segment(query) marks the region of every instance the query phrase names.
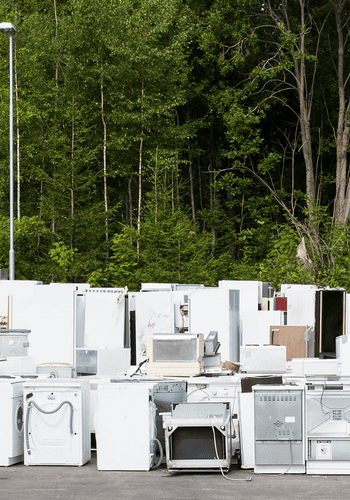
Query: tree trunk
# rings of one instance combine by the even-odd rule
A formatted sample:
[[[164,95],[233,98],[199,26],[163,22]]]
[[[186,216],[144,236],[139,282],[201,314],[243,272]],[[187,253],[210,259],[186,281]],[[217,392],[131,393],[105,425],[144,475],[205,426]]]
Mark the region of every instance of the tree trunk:
[[[195,206],[194,197],[194,193],[193,174],[192,166],[191,153],[190,140],[188,140],[188,146],[189,166],[190,188],[191,209],[192,213],[192,218],[193,222],[196,222]]]
[[[131,175],[128,180],[128,194],[129,212],[129,225],[132,226],[133,224],[133,209],[132,196],[132,192],[131,188],[132,180],[133,176]]]
[[[142,74],[141,100],[141,131],[140,129],[141,134],[139,150],[139,156],[138,179],[139,179],[138,186],[138,205],[137,226],[137,231],[140,235],[141,217],[141,207],[142,185],[142,160],[143,146],[144,124],[144,77]],[[139,239],[137,242],[137,258],[139,261],[140,248]]]
[[[154,176],[155,194],[155,223],[157,223],[158,201],[157,203],[157,176],[158,158],[158,146],[156,149],[156,153],[155,172]]]
[[[301,31],[299,39],[299,46],[297,42],[292,50],[292,58],[294,66],[294,75],[299,101],[299,116],[301,132],[302,146],[302,150],[304,158],[306,170],[306,190],[308,197],[307,204],[310,214],[313,212],[313,204],[316,198],[316,184],[312,151],[312,144],[310,124],[310,118],[312,106],[313,87],[308,88],[307,83],[307,78],[305,60],[306,55],[305,44],[305,31]],[[300,6],[300,23],[301,27],[305,27],[307,23],[304,0],[299,0]],[[282,3],[285,22],[283,23],[286,30],[291,31],[288,12],[287,11],[287,0],[283,0]],[[275,15],[269,1],[270,14]]]
[[[58,100],[58,79],[59,59],[58,52],[57,54],[56,60],[55,75],[55,87],[56,91],[55,98],[55,122],[54,127],[57,128],[57,122]],[[57,166],[54,162],[53,171],[53,187],[52,191],[53,195],[53,199],[52,203],[53,207],[53,211],[55,206],[55,184],[56,180]],[[55,35],[56,45],[58,40],[58,20],[57,11],[56,0],[53,0],[54,6],[55,21],[56,25]],[[54,212],[52,216],[51,228],[53,233],[55,233],[56,229],[55,221],[55,217]]]
[[[347,152],[349,144],[350,125],[349,121],[350,101],[346,97],[346,84],[348,83],[349,75],[344,79],[344,69],[345,71],[344,55],[345,45],[343,33],[343,27],[344,19],[342,15],[345,3],[344,0],[338,0],[330,3],[332,3],[334,10],[337,30],[338,42],[338,64],[337,68],[338,80],[339,106],[338,120],[336,136],[336,150],[337,154],[336,179],[336,193],[334,211],[334,221],[343,223],[345,224],[349,215],[350,205],[350,190],[348,169],[347,162]]]
[[[71,196],[71,226],[70,245],[70,249],[73,250],[74,246],[74,154],[75,132],[74,109],[74,100],[73,102],[73,110],[72,121],[71,144],[71,186],[70,190]]]
[[[178,151],[177,136],[175,136],[176,165],[175,170],[175,180],[176,198],[176,202],[179,207],[180,202],[179,183],[179,156]],[[178,129],[180,125],[180,120],[178,111],[177,109],[176,116],[176,125]],[[175,206],[175,203],[173,203],[173,210]]]
[[[104,193],[104,197],[105,215],[106,213],[105,222],[105,230],[106,252],[106,263],[108,262],[109,256],[109,236],[108,219],[107,215],[108,211],[107,181],[107,163],[106,159],[107,147],[107,127],[105,118],[104,113],[104,87],[102,79],[101,88],[101,115],[103,126],[103,177]],[[101,64],[101,74],[103,71],[103,67]]]

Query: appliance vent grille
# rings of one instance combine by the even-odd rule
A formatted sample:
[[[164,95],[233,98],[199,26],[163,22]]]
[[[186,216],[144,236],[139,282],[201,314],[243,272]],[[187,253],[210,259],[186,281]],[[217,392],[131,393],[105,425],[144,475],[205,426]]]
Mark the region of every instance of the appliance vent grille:
[[[337,421],[342,420],[342,411],[339,409],[333,409],[332,413],[333,419],[333,420]]]

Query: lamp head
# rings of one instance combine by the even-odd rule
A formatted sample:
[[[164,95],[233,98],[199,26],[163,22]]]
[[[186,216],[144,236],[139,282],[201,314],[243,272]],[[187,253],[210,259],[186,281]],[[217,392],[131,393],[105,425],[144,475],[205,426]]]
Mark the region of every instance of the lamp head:
[[[0,32],[10,35],[10,36],[15,34],[16,30],[13,24],[8,22],[3,22],[5,23],[0,23]]]

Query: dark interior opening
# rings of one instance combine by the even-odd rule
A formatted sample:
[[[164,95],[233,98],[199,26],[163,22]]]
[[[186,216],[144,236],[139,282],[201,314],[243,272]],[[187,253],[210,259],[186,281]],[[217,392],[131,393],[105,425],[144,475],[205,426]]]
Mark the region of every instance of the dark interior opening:
[[[205,460],[210,459],[218,459],[215,450],[213,428],[211,427],[179,427],[173,432],[170,438],[171,460],[194,460],[201,459]],[[214,426],[215,437],[218,456],[221,459],[225,459],[226,455],[225,436]]]

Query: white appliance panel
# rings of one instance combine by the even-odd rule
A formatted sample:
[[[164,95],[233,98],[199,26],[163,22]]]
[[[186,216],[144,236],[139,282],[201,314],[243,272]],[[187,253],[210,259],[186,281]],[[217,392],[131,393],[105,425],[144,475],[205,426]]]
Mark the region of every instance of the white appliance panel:
[[[97,464],[98,470],[148,470],[152,467],[154,460],[154,444],[152,440],[156,437],[156,409],[153,399],[152,388],[156,383],[101,383],[98,387],[98,403],[96,419]]]
[[[280,311],[247,311],[241,313],[242,345],[253,344],[270,344],[270,326],[275,325],[283,325],[283,313]]]
[[[90,389],[89,380],[55,379],[45,381],[24,382],[24,393],[25,409],[24,413],[25,425],[25,452],[24,461],[25,465],[83,465],[91,458],[91,445],[90,424],[89,403]],[[54,412],[47,414],[43,412]]]
[[[239,292],[234,290],[213,288],[214,289],[198,289],[189,296],[189,333],[202,333],[205,339],[211,331],[217,331],[220,344],[218,352],[221,354],[221,359],[224,361],[239,362],[239,356],[240,333],[239,308]]]
[[[85,346],[89,347],[112,348],[124,348],[124,343],[125,300],[125,290],[122,288],[91,288],[85,291]]]
[[[241,346],[241,368],[242,372],[260,374],[284,373],[286,369],[286,346],[261,345],[259,346]]]
[[[260,291],[261,287],[261,282],[256,281],[242,280],[223,280],[218,283],[220,289],[224,289],[239,290],[240,294],[240,313],[247,311],[251,312],[254,311],[258,311],[259,302],[261,302],[261,295]]]
[[[0,379],[0,444],[0,466],[9,466],[19,462],[23,461],[23,423],[22,419],[23,413],[23,382],[15,379]]]
[[[31,330],[30,337],[29,355],[35,357],[37,364],[52,362],[56,362],[74,364],[74,294],[78,285],[64,284],[49,285],[36,285],[34,288],[34,293],[31,297],[17,296],[13,297],[13,328],[25,328]]]
[[[137,292],[130,295],[128,299],[134,298],[136,314],[136,363],[137,365],[146,358],[147,335],[151,333],[174,333],[174,313],[173,300],[172,296],[174,292]]]

